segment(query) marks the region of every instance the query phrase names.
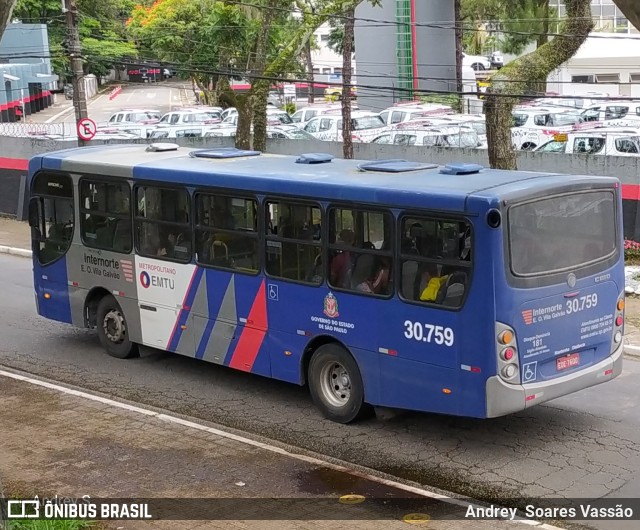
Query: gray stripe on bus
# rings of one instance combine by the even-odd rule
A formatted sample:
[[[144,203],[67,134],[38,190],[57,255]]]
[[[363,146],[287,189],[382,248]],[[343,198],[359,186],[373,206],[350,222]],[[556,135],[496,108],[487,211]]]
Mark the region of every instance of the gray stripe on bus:
[[[225,359],[226,354],[234,338],[237,326],[237,315],[235,293],[235,275],[232,276],[222,301],[220,310],[217,316],[211,315],[209,316],[216,319],[213,329],[211,339],[207,345],[203,358],[217,364],[223,364]]]

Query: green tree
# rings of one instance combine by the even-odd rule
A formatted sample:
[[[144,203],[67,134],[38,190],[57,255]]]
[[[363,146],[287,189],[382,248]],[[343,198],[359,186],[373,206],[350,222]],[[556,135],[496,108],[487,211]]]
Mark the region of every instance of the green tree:
[[[99,3],[92,0],[78,0],[78,8],[80,16],[79,29],[84,60],[84,72],[94,74],[99,78],[107,74],[110,69],[125,60],[137,56],[137,51],[134,44],[126,39],[125,22],[135,4],[135,0],[103,0]],[[52,66],[54,71],[62,78],[69,78],[71,74],[68,60],[65,49],[65,40],[67,36],[65,16],[62,10],[61,0],[18,0],[14,12],[14,17],[32,23],[41,23],[47,25]]]
[[[512,117],[511,112],[520,97],[535,90],[546,81],[548,75],[573,56],[585,41],[593,27],[591,12],[591,0],[565,0],[567,15],[560,28],[560,34],[534,51],[511,62],[492,77],[492,83],[487,93],[486,104],[487,137],[489,148],[490,167],[502,169],[516,169],[516,158],[511,137]]]
[[[464,39],[464,45],[468,52],[474,54],[484,54],[498,47],[502,52],[517,54],[521,53],[528,44],[535,41],[539,45],[546,43],[546,36],[549,32],[549,19],[555,15],[555,11],[549,7],[549,0],[461,0],[461,16],[466,29]]]

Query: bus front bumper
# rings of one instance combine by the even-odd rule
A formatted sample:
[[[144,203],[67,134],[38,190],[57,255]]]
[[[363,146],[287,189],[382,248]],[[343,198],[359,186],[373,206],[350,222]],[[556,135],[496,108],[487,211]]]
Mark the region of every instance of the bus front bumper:
[[[489,418],[502,416],[525,409],[538,404],[614,379],[622,372],[623,353],[623,341],[618,348],[608,357],[599,363],[588,368],[571,374],[548,381],[521,385],[506,384],[499,376],[491,376],[486,383],[486,417]]]

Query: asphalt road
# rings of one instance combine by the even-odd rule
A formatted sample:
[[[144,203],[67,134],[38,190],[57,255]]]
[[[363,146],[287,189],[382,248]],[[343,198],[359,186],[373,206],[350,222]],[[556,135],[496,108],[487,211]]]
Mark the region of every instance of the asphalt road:
[[[149,108],[165,113],[179,106],[187,104],[193,100],[193,93],[189,87],[188,92],[184,81],[178,80],[168,80],[170,81],[148,84],[122,84],[122,91],[111,100],[108,92],[96,96],[88,102],[88,114],[98,125],[105,124],[113,113],[126,108]],[[56,94],[56,105],[30,116],[30,120],[35,123],[69,124],[72,129],[75,123],[75,116],[71,101],[65,100],[63,94]]]
[[[108,357],[101,349],[94,333],[47,321],[36,316],[29,260],[0,255],[0,269],[4,281],[0,303],[0,365],[25,371],[51,379],[230,426],[415,481],[478,498],[571,498],[592,499],[606,496],[616,498],[638,497],[640,490],[640,363],[628,359],[621,377],[613,381],[505,418],[477,420],[427,414],[407,413],[388,420],[374,419],[347,427],[320,418],[305,389],[162,352],[149,350],[139,359],[123,361]],[[601,529],[636,528],[636,523],[607,522],[588,523]]]

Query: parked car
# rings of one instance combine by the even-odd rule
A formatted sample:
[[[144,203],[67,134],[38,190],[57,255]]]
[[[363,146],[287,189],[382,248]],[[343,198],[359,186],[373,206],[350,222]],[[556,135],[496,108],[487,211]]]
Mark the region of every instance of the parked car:
[[[503,67],[504,65],[504,57],[502,53],[498,51],[493,51],[489,59],[491,64],[491,68],[494,69],[499,69]]]
[[[352,112],[352,140],[359,142],[367,142],[383,133],[387,128],[384,122],[379,115],[372,112],[358,111]],[[342,118],[341,113],[337,113],[326,114],[315,117],[308,122],[304,129],[308,133],[318,139],[326,141],[342,141]]]
[[[517,107],[512,112],[513,117],[512,140],[515,149],[532,150],[552,139],[555,134],[572,131],[576,125],[583,123],[583,119],[578,111],[570,109],[555,107],[541,107],[534,105]]]
[[[158,126],[181,125],[186,124],[197,125],[210,125],[221,122],[222,118],[219,112],[211,110],[204,110],[185,109],[168,112],[162,117],[158,123]]]
[[[628,122],[633,121],[640,122],[640,101],[626,100],[611,101],[609,100],[596,103],[589,106],[582,111],[582,117],[585,122],[603,122],[611,124],[618,123],[622,120]]]
[[[383,144],[390,144],[408,146],[445,147],[472,148],[478,148],[482,146],[478,136],[470,126],[460,125],[431,126],[422,128],[409,129],[406,125],[402,128],[388,131],[372,140],[372,143]]]
[[[153,109],[137,109],[134,108],[130,109],[123,109],[112,114],[108,121],[108,125],[125,124],[154,124],[159,122],[162,116],[160,111]]]
[[[267,121],[272,123],[287,124],[292,124],[293,122],[291,116],[284,111],[276,108],[267,108]],[[239,116],[237,112],[234,114],[232,114],[223,119],[221,125],[230,125],[237,126]]]
[[[321,105],[311,105],[300,108],[291,116],[293,123],[302,129],[313,118],[321,114],[323,114],[340,109],[340,106],[335,104],[328,104],[326,103]]]
[[[577,131],[566,134],[558,134],[551,140],[535,149],[536,152],[548,152],[574,154],[606,155],[621,156],[640,156],[640,128],[599,127],[595,129]]]
[[[426,119],[453,114],[453,110],[450,106],[438,104],[421,104],[414,102],[398,103],[382,111],[379,115],[387,126],[392,126],[401,123],[418,119]]]
[[[463,53],[463,65],[471,66],[475,71],[479,71],[490,70],[492,66],[491,61],[488,57],[484,56],[470,55]]]

